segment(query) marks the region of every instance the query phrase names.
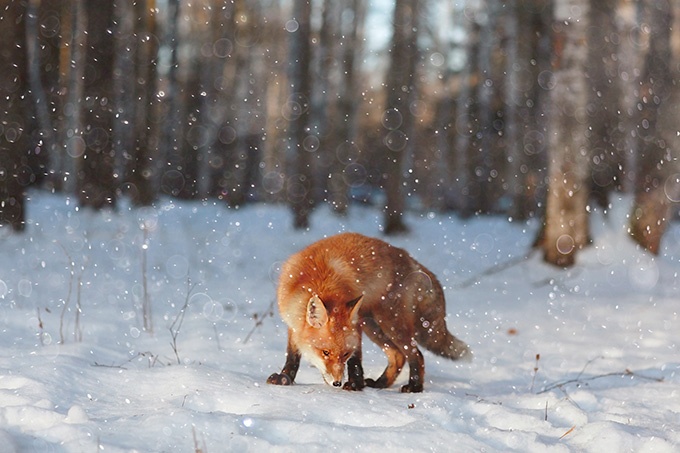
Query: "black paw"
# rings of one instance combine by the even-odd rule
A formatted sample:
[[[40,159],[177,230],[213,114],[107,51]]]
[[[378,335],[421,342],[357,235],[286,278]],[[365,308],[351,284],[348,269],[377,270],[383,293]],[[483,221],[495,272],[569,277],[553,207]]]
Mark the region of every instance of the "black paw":
[[[365,380],[365,385],[368,387],[381,389],[382,388],[386,388],[386,383],[384,380],[380,379],[376,380],[368,378],[366,379]]]
[[[409,383],[409,384],[402,386],[400,390],[402,394],[403,393],[419,393],[423,392],[423,386],[420,384],[413,384]]]
[[[267,380],[268,385],[269,384],[280,385],[292,385],[293,381],[287,374],[283,373],[272,373]]]
[[[343,386],[343,390],[354,391],[361,391],[365,385],[362,385],[359,383],[347,381]]]

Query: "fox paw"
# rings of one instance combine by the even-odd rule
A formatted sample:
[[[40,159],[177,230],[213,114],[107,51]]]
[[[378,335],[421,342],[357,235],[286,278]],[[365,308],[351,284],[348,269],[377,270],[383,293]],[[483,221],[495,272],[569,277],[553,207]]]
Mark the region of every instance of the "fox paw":
[[[386,388],[386,384],[384,380],[380,379],[376,380],[368,378],[365,379],[365,384],[367,387],[376,388]]]
[[[342,386],[343,390],[356,391],[361,391],[365,385],[362,385],[358,383],[348,381]]]
[[[280,385],[292,385],[293,381],[287,374],[283,373],[272,373],[267,380],[268,385],[269,384]]]
[[[423,386],[420,384],[408,384],[403,386],[400,388],[401,393],[419,393],[423,392]]]

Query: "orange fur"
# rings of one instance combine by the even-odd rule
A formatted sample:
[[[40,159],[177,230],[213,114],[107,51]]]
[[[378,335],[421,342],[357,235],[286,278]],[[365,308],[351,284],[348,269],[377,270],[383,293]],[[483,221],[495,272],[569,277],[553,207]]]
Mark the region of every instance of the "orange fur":
[[[344,233],[318,241],[290,257],[282,267],[277,294],[279,310],[288,328],[289,337],[286,363],[281,372],[272,374],[267,382],[275,384],[292,384],[302,356],[320,369],[326,383],[340,387],[346,365],[348,372],[348,382],[344,384],[344,389],[359,390],[365,386],[382,388],[391,386],[407,361],[410,372],[409,383],[401,389],[406,392],[423,391],[424,363],[418,344],[440,355],[454,360],[469,354],[467,346],[448,332],[444,318],[446,314],[444,296],[440,283],[430,271],[412,258],[408,253],[381,240],[353,233]],[[364,379],[361,361],[361,331],[384,350],[389,364],[378,380]]]

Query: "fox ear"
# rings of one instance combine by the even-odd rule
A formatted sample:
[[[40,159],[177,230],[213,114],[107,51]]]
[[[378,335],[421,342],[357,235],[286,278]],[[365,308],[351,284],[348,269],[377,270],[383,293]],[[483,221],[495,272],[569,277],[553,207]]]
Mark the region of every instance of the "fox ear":
[[[362,295],[357,298],[347,302],[347,306],[350,311],[350,319],[354,320],[358,319],[358,313],[363,301],[363,295]]]
[[[325,325],[328,321],[328,316],[327,311],[323,303],[317,295],[313,295],[308,302],[307,308],[306,319],[309,325],[315,328],[319,328]]]

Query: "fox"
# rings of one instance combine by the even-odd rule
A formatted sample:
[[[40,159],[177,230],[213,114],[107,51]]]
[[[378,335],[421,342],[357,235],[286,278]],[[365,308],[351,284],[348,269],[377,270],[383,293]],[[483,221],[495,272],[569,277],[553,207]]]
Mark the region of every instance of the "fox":
[[[424,380],[424,359],[418,345],[440,356],[453,360],[472,357],[468,345],[449,332],[445,323],[446,310],[444,293],[441,285],[434,274],[405,251],[380,239],[348,232],[321,239],[289,257],[282,265],[276,294],[279,312],[288,329],[288,337],[285,363],[280,373],[273,373],[266,381],[271,385],[293,385],[302,357],[320,370],[325,383],[348,390],[361,390],[366,387],[383,389],[392,386],[407,362],[409,370],[409,382],[401,387],[401,393],[422,393]],[[364,378],[362,363],[362,332],[382,349],[388,361],[385,371],[376,379]],[[345,367],[347,371],[347,381],[343,384]]]

